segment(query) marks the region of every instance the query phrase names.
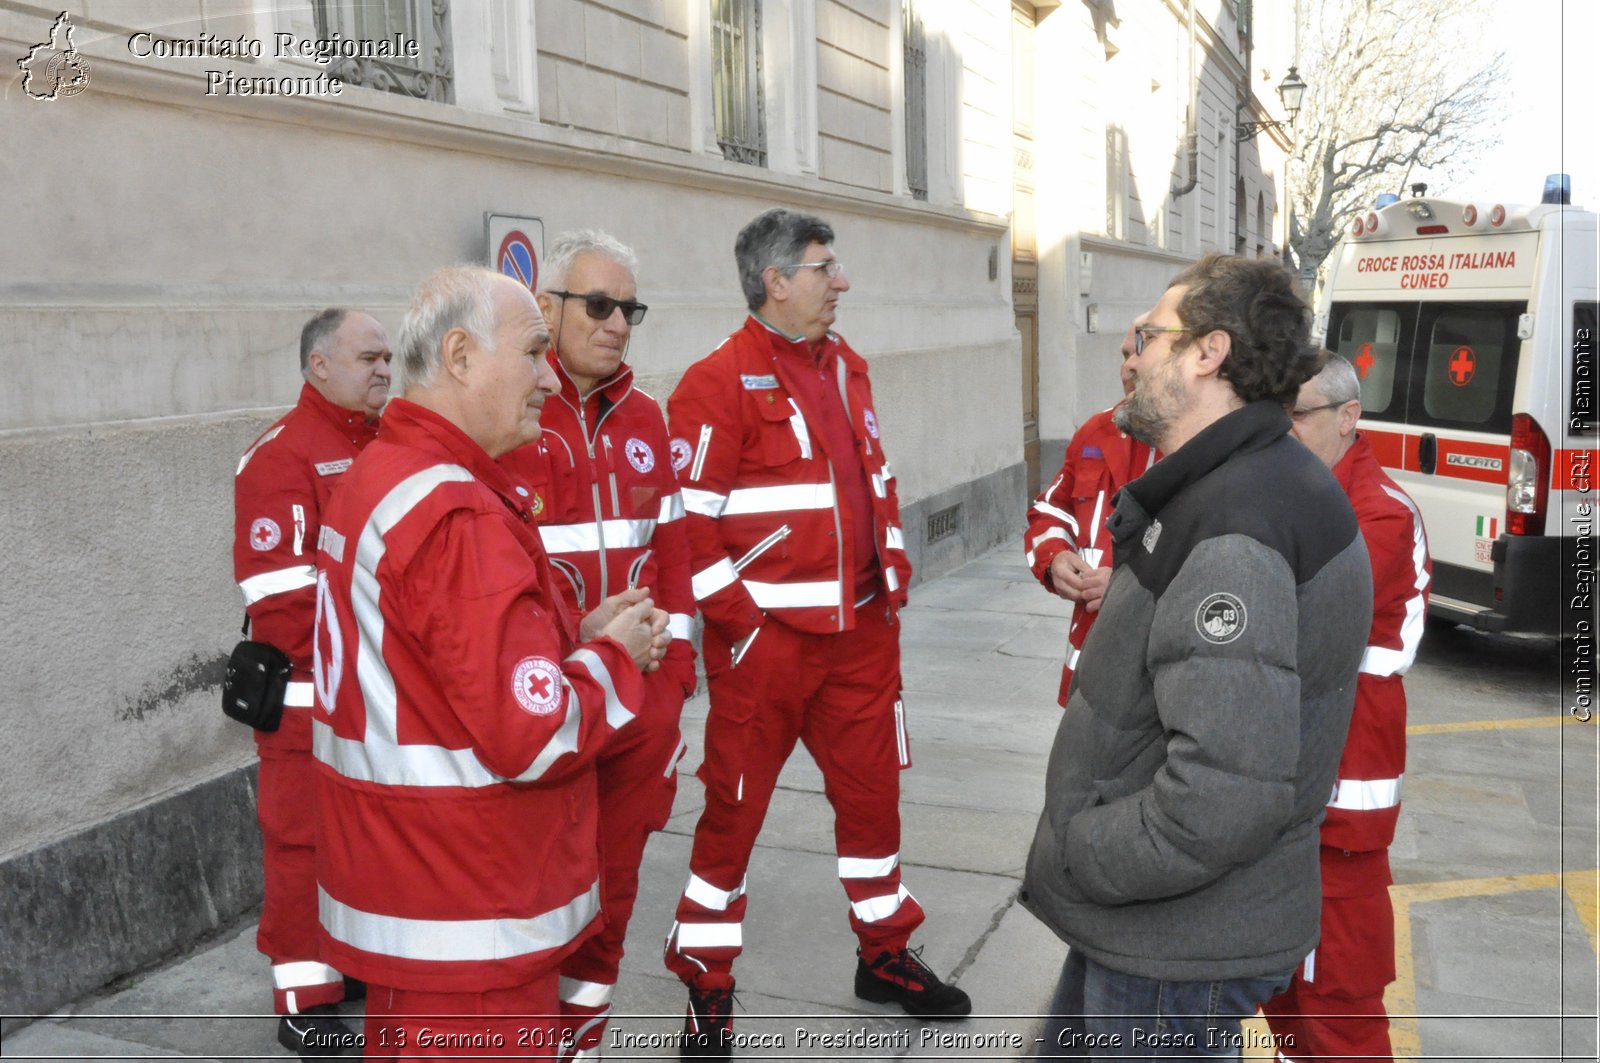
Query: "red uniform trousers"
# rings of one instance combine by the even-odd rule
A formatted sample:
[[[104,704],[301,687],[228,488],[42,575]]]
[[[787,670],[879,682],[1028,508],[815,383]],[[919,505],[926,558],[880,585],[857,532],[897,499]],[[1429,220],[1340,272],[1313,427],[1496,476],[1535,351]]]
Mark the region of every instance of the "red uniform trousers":
[[[310,709],[286,707],[277,732],[255,732],[260,763],[257,793],[257,813],[263,841],[264,896],[256,944],[272,965],[274,1010],[278,1014],[294,1014],[319,1005],[339,1002],[344,996],[343,977],[336,969],[318,961],[318,903],[315,867],[315,834],[317,810],[318,772],[311,750]]]
[[[1323,901],[1320,943],[1295,974],[1289,988],[1262,1006],[1270,1029],[1281,1040],[1280,1057],[1293,1063],[1391,1059],[1388,1018],[1382,1001],[1386,986],[1395,979],[1394,917],[1388,890],[1391,880],[1387,850],[1352,852],[1323,846],[1322,853]]]
[[[688,984],[702,989],[727,986],[734,958],[742,951],[742,923],[746,907],[745,872],[780,772],[798,740],[803,742],[824,776],[825,794],[833,808],[840,877],[850,904],[850,924],[869,960],[880,950],[902,948],[925,915],[901,883],[898,770],[911,765],[899,689],[899,629],[878,600],[856,610],[856,629],[843,633],[807,634],[768,617],[737,667],[731,667],[730,645],[708,626],[703,647],[711,706],[705,734],[705,759],[699,774],[706,787],[706,804],[695,831],[688,886],[680,900],[666,952],[666,965]]]
[[[366,1002],[363,1059],[385,1061],[426,1058],[557,1059],[561,1036],[557,1015],[557,976],[553,970],[533,982],[508,988],[469,993],[449,993],[370,986]]]
[[[559,990],[562,1029],[577,1050],[595,1048],[603,1034],[624,950],[624,939],[637,896],[640,864],[649,834],[662,829],[669,819],[676,792],[677,764],[685,749],[678,727],[684,698],[681,681],[664,670],[644,674],[646,699],[635,719],[608,740],[596,763],[597,774],[603,926],[561,962]]]

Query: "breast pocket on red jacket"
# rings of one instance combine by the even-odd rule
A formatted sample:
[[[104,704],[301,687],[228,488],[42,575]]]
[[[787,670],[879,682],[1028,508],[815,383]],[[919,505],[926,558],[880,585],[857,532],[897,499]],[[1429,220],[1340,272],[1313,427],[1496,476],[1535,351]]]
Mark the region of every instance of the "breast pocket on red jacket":
[[[809,455],[810,447],[809,430],[788,396],[779,391],[771,390],[759,393],[755,401],[760,417],[758,428],[760,439],[760,457],[763,464],[769,467],[781,467]]]

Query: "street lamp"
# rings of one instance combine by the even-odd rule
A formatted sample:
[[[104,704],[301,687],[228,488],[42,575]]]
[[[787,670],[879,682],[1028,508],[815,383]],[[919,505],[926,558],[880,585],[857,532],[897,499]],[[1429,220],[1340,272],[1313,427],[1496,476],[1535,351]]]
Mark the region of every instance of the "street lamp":
[[[1287,117],[1287,126],[1292,127],[1302,103],[1308,84],[1299,76],[1295,66],[1291,66],[1285,77],[1276,89]],[[1243,141],[1252,139],[1259,133],[1268,129],[1284,130],[1284,123],[1273,120],[1247,122],[1239,120],[1236,131],[1237,139]],[[1237,110],[1242,114],[1245,108],[1242,103]]]

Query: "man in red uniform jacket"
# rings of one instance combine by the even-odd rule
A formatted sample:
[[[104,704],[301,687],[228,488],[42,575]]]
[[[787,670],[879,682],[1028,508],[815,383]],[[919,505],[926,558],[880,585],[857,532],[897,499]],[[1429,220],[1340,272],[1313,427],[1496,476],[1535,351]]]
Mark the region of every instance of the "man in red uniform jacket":
[[[1300,388],[1293,416],[1295,435],[1331,468],[1353,506],[1372,564],[1375,599],[1369,643],[1361,661],[1355,705],[1335,787],[1321,831],[1322,918],[1321,942],[1296,974],[1289,988],[1262,1007],[1285,1060],[1389,1059],[1391,1051],[1383,993],[1395,976],[1393,911],[1387,890],[1392,881],[1388,857],[1398,816],[1405,757],[1406,702],[1402,678],[1415,659],[1424,628],[1431,565],[1421,516],[1412,500],[1385,474],[1367,441],[1355,431],[1361,411],[1359,382],[1353,365],[1331,353],[1319,374]]]
[[[294,668],[279,729],[255,734],[260,762],[257,805],[263,840],[264,899],[257,940],[272,966],[273,1004],[281,1018],[277,1038],[287,1049],[302,1051],[310,1033],[327,1045],[350,1033],[333,1011],[345,993],[343,975],[318,959],[314,835],[317,812],[314,762],[311,755],[311,672],[316,547],[322,515],[334,489],[358,453],[376,436],[378,416],[388,397],[391,352],[385,330],[374,318],[358,311],[330,307],[313,317],[302,329],[299,361],[305,382],[295,407],[263,433],[243,455],[236,474],[234,563],[236,579],[245,597],[251,637],[285,652]]]
[[[1046,589],[1074,603],[1068,636],[1069,645],[1058,695],[1059,704],[1065,707],[1077,658],[1099,609],[1111,576],[1110,533],[1105,524],[1112,511],[1112,499],[1123,485],[1145,473],[1159,455],[1151,447],[1117,428],[1114,422],[1115,405],[1085,420],[1068,444],[1062,468],[1053,482],[1034,502],[1028,512],[1029,525],[1024,540],[1027,564]],[[1137,330],[1149,315],[1140,315],[1126,333],[1120,348],[1123,361],[1120,377],[1125,396],[1132,391],[1133,379],[1128,364],[1139,344]]]
[[[665,420],[657,401],[634,385],[632,368],[623,363],[632,328],[648,310],[637,298],[635,253],[610,235],[590,229],[558,237],[542,265],[538,301],[553,338],[547,358],[561,387],[544,405],[539,441],[508,453],[501,463],[540,498],[539,532],[567,606],[577,615],[623,588],[644,588],[668,615],[672,640],[660,669],[645,676],[644,698],[636,720],[606,744],[597,761],[603,926],[562,963],[559,988],[564,1032],[576,1060],[597,1059],[616,984],[626,932],[637,896],[639,868],[648,834],[666,826],[676,791],[676,765],[685,750],[678,728],[682,705],[697,686],[690,629],[694,610],[682,498],[672,466]]]
[[[538,437],[541,406],[557,385],[545,356],[549,335],[531,293],[508,278],[474,267],[454,267],[426,279],[406,315],[399,344],[407,382],[405,397],[391,402],[378,438],[355,463],[325,517],[319,544],[314,749],[321,768],[318,879],[322,950],[330,962],[367,981],[366,1058],[466,1055],[553,1057],[558,1046],[557,968],[600,917],[593,757],[608,735],[627,726],[642,705],[642,673],[666,652],[666,618],[640,590],[613,596],[577,627],[563,607],[532,520],[531,503],[494,459]]]
[[[834,812],[839,872],[850,906],[850,923],[860,943],[854,991],[867,1000],[898,1003],[915,1016],[956,1017],[971,1011],[966,993],[939,980],[906,945],[924,912],[900,881],[898,774],[910,761],[901,699],[897,610],[904,604],[910,577],[893,478],[883,452],[866,362],[830,329],[848,281],[831,247],[834,232],[819,218],[774,208],[741,230],[734,251],[751,316],[728,340],[686,372],[668,402],[674,460],[680,466],[696,598],[706,621],[703,649],[711,703],[701,770],[707,801],[695,832],[689,876],[666,947],[666,963],[690,988],[684,1055],[730,1057],[732,963],[741,950],[747,866],[779,773],[799,739],[820,767]]]

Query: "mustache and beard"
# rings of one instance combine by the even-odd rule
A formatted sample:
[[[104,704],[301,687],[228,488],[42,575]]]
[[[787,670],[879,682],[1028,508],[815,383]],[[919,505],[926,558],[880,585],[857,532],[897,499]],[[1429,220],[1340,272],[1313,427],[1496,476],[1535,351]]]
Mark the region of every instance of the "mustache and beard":
[[[1175,420],[1181,413],[1189,399],[1174,357],[1170,355],[1152,373],[1136,375],[1134,390],[1114,412],[1114,421],[1118,429],[1151,446],[1159,449]]]

